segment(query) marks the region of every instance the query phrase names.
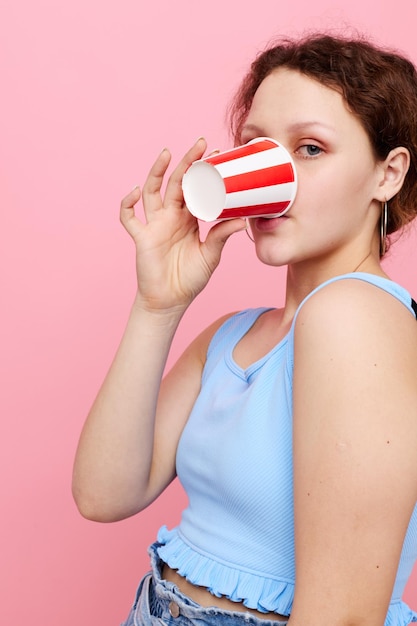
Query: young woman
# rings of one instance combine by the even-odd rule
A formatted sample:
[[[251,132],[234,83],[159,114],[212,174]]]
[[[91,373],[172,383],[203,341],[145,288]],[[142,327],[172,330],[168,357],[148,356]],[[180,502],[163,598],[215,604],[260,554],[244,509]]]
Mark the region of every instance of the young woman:
[[[417,212],[417,76],[410,61],[361,41],[315,35],[299,41],[282,41],[256,58],[230,110],[237,145],[262,135],[277,139],[293,154],[300,186],[292,209],[280,219],[253,218],[249,223],[259,259],[270,266],[288,266],[285,307],[247,310],[214,322],[187,349],[163,381],[162,377],[173,336],[185,310],[210,279],[228,236],[247,227],[240,218],[215,224],[201,243],[197,223],[185,207],[181,190],[182,176],[191,163],[202,156],[207,146],[201,138],[187,153],[169,179],[163,198],[160,190],[171,157],[166,149],[158,156],[141,191],[136,187],[121,203],[121,221],[136,244],[138,290],[120,348],[89,415],[80,440],[74,471],[74,496],[82,515],[98,521],[116,521],[135,514],[151,503],[178,474],[190,500],[177,529],[162,528],[150,550],[153,571],[143,578],[127,624],[286,624],[293,626],[406,626],[417,617],[400,599],[417,554],[417,325],[410,294],[387,277],[380,264],[390,235],[412,220]],[[137,219],[133,209],[142,194],[146,224]]]

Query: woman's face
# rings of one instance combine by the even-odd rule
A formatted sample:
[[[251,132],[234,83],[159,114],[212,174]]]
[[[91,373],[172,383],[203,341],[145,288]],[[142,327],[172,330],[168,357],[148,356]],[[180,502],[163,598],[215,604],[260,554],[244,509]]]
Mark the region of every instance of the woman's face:
[[[284,217],[270,219],[256,218],[250,222],[259,258],[266,263],[276,265],[312,260],[333,261],[337,258],[353,259],[369,252],[371,243],[375,236],[380,206],[375,200],[375,192],[381,178],[381,169],[373,154],[370,141],[358,118],[349,111],[343,98],[338,92],[294,70],[279,68],[265,78],[257,90],[241,136],[241,142],[245,143],[258,136],[270,136],[284,145],[293,156],[298,176],[298,192],[293,206]]]

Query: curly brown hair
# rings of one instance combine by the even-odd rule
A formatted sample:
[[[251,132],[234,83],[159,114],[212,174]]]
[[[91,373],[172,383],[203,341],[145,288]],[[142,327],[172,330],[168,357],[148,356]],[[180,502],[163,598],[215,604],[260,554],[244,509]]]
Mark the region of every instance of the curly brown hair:
[[[384,160],[391,150],[399,146],[406,147],[410,151],[411,163],[402,188],[389,204],[387,233],[391,234],[408,224],[417,214],[417,72],[412,62],[398,52],[378,47],[361,38],[347,38],[315,33],[299,39],[283,39],[257,56],[229,108],[229,115],[231,130],[236,142],[239,142],[241,131],[256,91],[264,78],[279,67],[294,69],[341,93],[352,112],[359,118],[369,137],[377,159]]]

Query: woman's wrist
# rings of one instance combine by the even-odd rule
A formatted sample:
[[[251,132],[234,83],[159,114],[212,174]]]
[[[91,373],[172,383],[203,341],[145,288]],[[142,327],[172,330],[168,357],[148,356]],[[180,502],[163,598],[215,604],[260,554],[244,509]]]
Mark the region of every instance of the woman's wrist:
[[[162,306],[156,306],[143,298],[140,293],[137,293],[132,306],[132,314],[141,316],[145,320],[151,324],[159,328],[167,327],[175,329],[188,307],[187,305],[172,305],[164,307]]]

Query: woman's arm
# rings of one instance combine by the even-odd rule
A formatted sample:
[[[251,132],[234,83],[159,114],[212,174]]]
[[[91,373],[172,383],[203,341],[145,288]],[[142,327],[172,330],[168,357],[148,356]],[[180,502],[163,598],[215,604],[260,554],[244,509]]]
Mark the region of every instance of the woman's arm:
[[[211,229],[204,243],[200,241],[197,221],[185,208],[181,188],[182,176],[193,160],[201,157],[206,143],[200,139],[185,156],[169,179],[163,200],[161,189],[170,158],[168,151],[163,151],[152,168],[142,192],[146,223],[142,223],[135,215],[134,207],[141,196],[138,187],[121,202],[121,221],[133,239],[136,247],[138,291],[122,341],[113,363],[89,414],[81,435],[74,466],[73,492],[77,505],[84,516],[99,521],[114,521],[133,515],[154,500],[175,476],[175,454],[179,437],[199,390],[207,345],[217,325],[210,328],[190,346],[161,386],[162,376],[173,337],[182,316],[194,297],[203,289],[219,262],[223,246],[230,235],[247,227],[241,219],[217,224]]]
[[[417,327],[415,320],[401,303],[378,288],[358,281],[340,281],[324,288],[305,303],[296,322],[294,384],[294,445],[296,588],[293,611],[289,622],[291,626],[318,626],[325,623],[334,626],[383,626],[391,595],[406,529],[417,497],[417,381],[416,377]]]

